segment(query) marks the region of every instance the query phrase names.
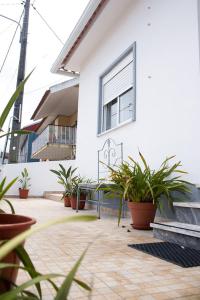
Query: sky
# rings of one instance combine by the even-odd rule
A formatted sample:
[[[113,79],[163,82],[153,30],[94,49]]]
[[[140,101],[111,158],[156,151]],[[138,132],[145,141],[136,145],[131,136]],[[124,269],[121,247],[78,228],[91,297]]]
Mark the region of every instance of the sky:
[[[50,71],[51,67],[58,55],[63,45],[53,34],[39,16],[35,10],[31,6],[30,11],[29,28],[27,52],[26,75],[36,66],[35,70],[25,87],[22,117],[22,126],[32,123],[30,119],[33,113],[41,99],[44,93],[50,86],[68,79],[66,76],[53,74]],[[42,16],[53,29],[62,41],[65,43],[89,1],[87,0],[59,0],[55,1],[51,0],[31,0],[31,2]],[[16,86],[16,82],[20,48],[19,39],[20,29],[17,33],[7,60],[0,74],[0,110],[2,111],[7,102],[14,91]],[[0,70],[16,27],[15,23],[0,17]],[[19,21],[23,8],[20,0],[0,0],[0,15],[4,15],[17,21]],[[0,150],[2,150],[4,142],[2,138],[0,142]],[[4,129],[6,130],[8,126],[8,119]]]

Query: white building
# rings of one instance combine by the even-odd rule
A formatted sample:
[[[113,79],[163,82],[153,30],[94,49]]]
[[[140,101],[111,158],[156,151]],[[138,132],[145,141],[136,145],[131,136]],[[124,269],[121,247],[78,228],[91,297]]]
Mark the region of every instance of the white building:
[[[112,138],[117,142],[123,142],[124,148],[124,159],[129,155],[137,157],[138,147],[151,165],[157,167],[166,156],[177,154],[177,160],[181,160],[185,169],[189,172],[189,179],[193,182],[198,183],[200,170],[199,160],[200,150],[200,143],[198,137],[200,102],[200,1],[196,0],[91,0],[55,62],[52,68],[52,72],[79,77],[78,125],[77,130],[77,151],[76,164],[82,174],[95,178],[97,173],[97,152],[102,146],[106,139]]]
[[[52,72],[78,78],[79,88],[75,102],[70,104],[70,97],[64,101],[61,96],[70,91],[64,82],[64,91],[61,84],[49,93],[37,108],[33,119],[37,120],[41,118],[45,120],[40,130],[50,124],[49,120],[56,122],[56,117],[63,114],[69,118],[71,114],[77,112],[76,159],[62,162],[66,167],[70,165],[77,166],[81,175],[97,179],[97,152],[108,138],[112,138],[118,143],[123,143],[124,160],[130,155],[138,159],[138,147],[152,167],[157,167],[166,156],[176,155],[178,160],[182,161],[184,169],[189,172],[188,179],[194,183],[200,183],[200,167],[199,163],[200,149],[200,142],[198,136],[200,104],[200,0],[91,0],[52,67]],[[43,191],[60,189],[49,169],[57,167],[59,162],[47,162],[33,163],[28,166],[33,183],[32,190],[32,195],[41,195]],[[11,179],[18,174],[25,165],[21,164],[14,168],[10,165],[4,167],[2,174]],[[40,168],[43,180],[38,183],[38,168]],[[11,192],[16,195],[16,185]],[[48,152],[48,146],[45,151],[45,159]],[[70,106],[76,109],[69,111]]]

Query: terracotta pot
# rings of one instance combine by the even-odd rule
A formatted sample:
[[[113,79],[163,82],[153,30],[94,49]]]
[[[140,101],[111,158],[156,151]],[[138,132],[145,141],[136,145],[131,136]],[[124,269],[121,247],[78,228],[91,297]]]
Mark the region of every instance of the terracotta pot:
[[[0,241],[7,240],[8,240],[23,232],[31,227],[31,225],[35,224],[37,220],[25,216],[9,214],[0,214]],[[18,270],[17,268],[8,268],[0,270],[0,278],[1,276],[0,285],[0,294],[7,291],[11,289],[12,285],[11,282],[15,283],[16,281]],[[1,262],[5,263],[18,264],[19,264],[19,260],[17,256],[15,251],[14,250],[4,258]]]
[[[85,206],[86,196],[85,194],[81,194],[80,196],[80,200],[84,200],[85,201],[80,201],[78,207],[79,210],[83,210]],[[76,210],[74,209],[76,209],[77,196],[72,196],[70,197],[71,205],[72,209]]]
[[[27,189],[23,189],[19,188],[19,197],[22,199],[27,199],[28,197],[29,190]]]
[[[147,230],[151,229],[150,227],[150,223],[154,221],[156,210],[156,206],[152,203],[145,203],[139,202],[141,203],[132,202],[128,202],[128,206],[130,210],[132,218],[133,223],[132,226],[134,229]]]
[[[71,207],[71,203],[70,198],[69,196],[64,196],[64,206],[67,207]]]

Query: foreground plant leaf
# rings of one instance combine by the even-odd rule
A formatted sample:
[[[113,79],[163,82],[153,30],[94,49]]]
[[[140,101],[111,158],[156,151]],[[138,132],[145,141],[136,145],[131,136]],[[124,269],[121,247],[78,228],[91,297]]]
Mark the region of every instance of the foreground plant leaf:
[[[1,295],[0,296],[0,300],[15,300],[19,298],[17,296],[26,289],[43,281],[50,279],[51,279],[62,276],[59,274],[46,274],[44,275],[40,275],[36,277],[33,279],[29,280],[21,285],[16,287],[16,288]]]
[[[23,91],[24,87],[25,84],[31,75],[34,70],[32,71],[31,71],[27,77],[20,83],[10,99],[3,111],[0,117],[0,128],[1,130],[3,126],[9,113],[15,102],[18,98],[22,91]]]
[[[63,282],[60,288],[59,289],[57,294],[54,300],[60,300],[67,299],[67,297],[69,294],[70,289],[75,276],[78,269],[88,249],[89,248],[87,248],[80,257],[78,261],[76,262],[74,266],[69,273]],[[90,290],[90,289],[87,285],[87,289]]]
[[[5,243],[0,249],[0,260],[1,260],[9,253],[19,245],[28,237],[35,233],[36,233],[41,230],[45,229],[53,225],[65,223],[74,222],[85,222],[98,220],[96,216],[87,215],[85,216],[75,216],[59,218],[40,225],[36,225],[30,229],[24,232]]]

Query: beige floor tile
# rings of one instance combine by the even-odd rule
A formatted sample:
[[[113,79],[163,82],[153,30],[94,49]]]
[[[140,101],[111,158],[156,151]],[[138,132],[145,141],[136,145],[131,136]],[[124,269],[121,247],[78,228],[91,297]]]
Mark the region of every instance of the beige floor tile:
[[[185,269],[161,260],[130,248],[127,245],[131,243],[140,243],[156,241],[153,237],[152,231],[137,231],[132,229],[129,219],[123,219],[121,225],[125,225],[125,228],[117,227],[117,218],[101,218],[103,219],[88,223],[80,222],[64,224],[52,227],[45,231],[40,232],[26,241],[26,247],[38,271],[45,273],[54,272],[63,274],[67,274],[89,243],[93,242],[88,251],[76,277],[84,281],[93,288],[91,295],[75,284],[72,287],[69,299],[108,300],[122,299],[133,300],[162,300],[175,299],[200,300],[200,267]],[[62,203],[43,199],[29,199],[25,202],[18,199],[11,199],[15,207],[17,213],[32,216],[36,218],[38,223],[42,223],[59,217],[76,215],[76,213],[69,208],[64,208]],[[52,287],[43,282],[44,300],[53,300],[53,292]],[[20,271],[17,282],[21,283],[28,279],[27,275]],[[95,212],[89,211],[80,211],[79,215],[92,214]],[[61,277],[56,280],[59,285],[62,281]],[[130,228],[130,232],[126,231]]]

